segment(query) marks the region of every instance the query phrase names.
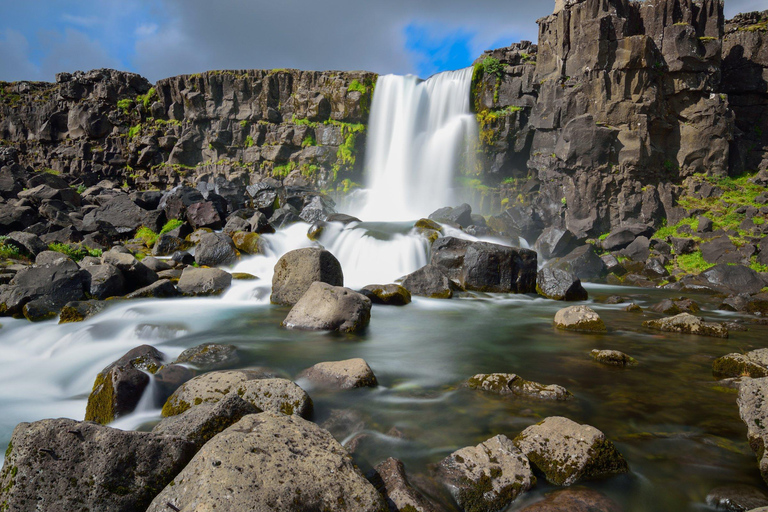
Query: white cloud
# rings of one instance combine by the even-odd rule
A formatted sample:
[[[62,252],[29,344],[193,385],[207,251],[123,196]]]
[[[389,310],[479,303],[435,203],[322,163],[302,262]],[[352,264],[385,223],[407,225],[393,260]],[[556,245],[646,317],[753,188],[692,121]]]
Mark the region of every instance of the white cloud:
[[[134,33],[138,38],[142,38],[150,36],[155,34],[159,28],[157,24],[153,23],[146,23],[138,26]]]
[[[93,16],[89,17],[80,16],[67,14],[63,14],[62,18],[65,22],[76,25],[84,27],[91,27],[99,23],[99,19]]]
[[[50,80],[56,73],[65,71],[70,72],[81,70],[85,71],[98,68],[119,68],[121,63],[110,55],[98,41],[93,40],[83,33],[67,27],[63,34],[59,32],[47,32],[40,35],[42,47],[50,49],[43,58],[40,66],[42,76]]]
[[[29,48],[29,44],[24,35],[17,31],[9,29],[0,32],[0,53],[3,57],[0,60],[0,79],[7,81],[30,80],[37,80],[41,79],[40,70],[30,61]]]

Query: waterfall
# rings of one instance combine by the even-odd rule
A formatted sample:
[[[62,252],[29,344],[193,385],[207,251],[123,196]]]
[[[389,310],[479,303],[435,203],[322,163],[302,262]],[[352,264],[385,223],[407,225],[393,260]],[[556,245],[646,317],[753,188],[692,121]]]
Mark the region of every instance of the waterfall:
[[[440,73],[424,81],[414,76],[385,75],[377,81],[370,118],[365,167],[367,191],[364,195],[364,205],[356,214],[365,221],[404,221],[417,219],[453,202],[452,183],[464,155],[466,164],[473,166],[473,150],[471,146],[477,138],[477,123],[470,110],[471,67],[462,70]]]

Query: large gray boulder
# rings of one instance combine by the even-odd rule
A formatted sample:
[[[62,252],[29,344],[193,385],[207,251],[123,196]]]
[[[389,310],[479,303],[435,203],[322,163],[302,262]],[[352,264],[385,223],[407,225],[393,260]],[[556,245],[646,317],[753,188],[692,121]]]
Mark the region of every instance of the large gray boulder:
[[[216,268],[201,268],[187,267],[183,271],[177,285],[177,289],[182,295],[191,296],[204,296],[219,295],[231,286],[232,278],[231,274],[223,270]]]
[[[377,380],[372,370],[365,360],[361,358],[355,358],[348,360],[318,363],[299,374],[297,378],[303,378],[308,380],[314,385],[320,387],[342,389],[350,389],[364,387],[375,387],[377,384]]]
[[[556,328],[567,330],[586,332],[606,332],[606,327],[603,321],[600,317],[594,310],[587,306],[581,305],[577,306],[572,306],[559,310],[554,317],[554,323]]]
[[[546,265],[548,267],[567,271],[576,275],[579,279],[586,280],[598,279],[607,273],[608,269],[605,262],[596,253],[594,247],[590,244],[585,244],[574,249],[569,253],[563,257],[550,260]]]
[[[90,295],[95,298],[101,300],[111,297],[123,295],[125,288],[125,279],[121,271],[113,265],[109,264],[101,264],[97,265],[86,266],[85,269],[90,275]]]
[[[237,364],[240,359],[240,355],[235,345],[226,345],[211,343],[205,343],[185,350],[177,357],[174,363],[179,364],[191,365],[197,369],[208,371],[218,369]]]
[[[199,265],[213,267],[221,265],[231,265],[237,260],[238,254],[233,241],[226,233],[205,233],[200,238],[199,242],[195,248],[195,262]]]
[[[306,292],[292,308],[283,322],[283,326],[291,329],[324,330],[347,332],[358,332],[364,330],[370,321],[371,301],[365,296],[350,289],[339,286],[334,286],[317,281],[312,283]]]
[[[148,373],[155,374],[163,364],[163,355],[153,347],[146,345],[142,345],[131,350],[102,370],[97,376],[86,406],[85,420],[105,424],[109,423],[115,419],[134,410],[150,381]]]
[[[102,254],[102,262],[116,267],[122,274],[125,280],[125,290],[130,292],[150,285],[158,280],[157,274],[142,263],[131,254],[112,249]]]
[[[181,438],[148,433],[118,430],[90,422],[80,422],[69,419],[48,419],[32,423],[21,423],[14,429],[0,478],[0,502],[5,510],[24,511],[31,510],[50,511],[97,510],[121,512],[133,512],[146,509],[157,494],[172,481],[193,457],[195,449],[193,444]]]
[[[323,249],[313,247],[291,251],[282,256],[275,265],[272,283],[272,293],[270,299],[272,303],[284,305],[295,305],[307,291],[313,282],[320,282],[335,286],[343,286],[343,275],[340,263],[331,253]]]
[[[547,298],[555,300],[576,301],[587,300],[588,294],[581,284],[580,279],[574,274],[564,270],[549,268],[543,268],[537,273],[536,287],[536,291],[541,295]]]
[[[451,490],[455,500],[463,510],[476,512],[501,510],[508,506],[517,496],[533,487],[536,482],[528,460],[509,438],[503,435],[498,435],[476,446],[465,447],[454,452],[438,464],[435,469],[439,477]]]
[[[753,379],[746,379],[741,383],[737,400],[740,417],[747,427],[747,436],[750,446],[757,456],[759,469],[764,481],[768,484],[768,450],[766,450],[766,441],[768,441],[768,377]]]
[[[600,430],[588,425],[582,425],[563,417],[550,417],[537,424],[526,428],[513,442],[546,477],[548,481],[556,485],[568,486],[582,480],[599,478],[628,471],[627,462]]]
[[[85,270],[80,269],[75,262],[67,258],[61,258],[52,263],[28,267],[18,271],[8,284],[0,286],[0,316],[18,316],[22,314],[22,308],[29,303],[41,301],[49,305],[51,310],[60,310],[67,302],[85,299],[85,293],[88,289],[89,275]]]
[[[746,353],[731,353],[716,359],[713,363],[713,373],[717,378],[746,376],[754,378],[768,377],[768,349],[764,348],[750,351]]]
[[[643,322],[643,326],[653,329],[668,332],[672,332],[724,338],[728,338],[728,330],[724,325],[717,323],[705,322],[700,318],[688,313],[682,313],[674,316],[655,320],[651,320]]]
[[[178,511],[211,510],[251,510],[300,511],[319,510],[334,512],[385,512],[387,507],[382,497],[360,472],[345,449],[326,431],[314,424],[297,417],[263,413],[247,416],[206,443],[183,471],[174,478],[174,485],[167,486],[148,507],[148,512],[167,512],[171,508]]]
[[[405,276],[402,281],[402,285],[411,295],[423,296],[433,298],[452,298],[454,290],[459,288],[449,277],[442,268],[432,264],[429,264]]]

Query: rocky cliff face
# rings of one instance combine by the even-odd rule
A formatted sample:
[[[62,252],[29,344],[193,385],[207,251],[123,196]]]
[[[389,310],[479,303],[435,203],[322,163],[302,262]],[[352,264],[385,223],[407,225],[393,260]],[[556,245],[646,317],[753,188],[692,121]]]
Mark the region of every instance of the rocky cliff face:
[[[768,159],[768,92],[768,33],[765,26],[768,12],[741,15],[725,24],[721,1],[664,0],[657,2],[630,2],[622,0],[565,0],[551,16],[539,20],[539,44],[522,43],[487,53],[477,61],[473,91],[488,172],[514,186],[512,206],[542,224],[567,228],[579,237],[596,236],[622,224],[642,223],[658,227],[666,217],[673,225],[683,213],[674,203],[684,179],[694,174],[725,175],[766,168]]]
[[[110,70],[96,70],[86,73],[58,74],[56,83],[0,83],[0,136],[3,148],[3,165],[14,163],[67,176],[72,185],[90,186],[107,177],[139,189],[166,188],[182,183],[192,184],[219,176],[244,186],[268,176],[283,178],[296,185],[312,182],[322,188],[331,188],[359,176],[362,160],[357,158],[364,148],[366,122],[377,75],[364,72],[310,72],[290,70],[213,71],[196,75],[185,75],[161,80],[154,86],[138,75]]]

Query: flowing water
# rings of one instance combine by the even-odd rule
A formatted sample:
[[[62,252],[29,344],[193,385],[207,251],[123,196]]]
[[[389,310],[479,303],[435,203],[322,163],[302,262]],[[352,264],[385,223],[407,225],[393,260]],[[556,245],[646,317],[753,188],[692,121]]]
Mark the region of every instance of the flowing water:
[[[642,320],[656,315],[624,312],[621,305],[605,305],[599,301],[611,294],[629,295],[644,308],[670,295],[667,291],[588,285],[591,306],[602,316],[611,331],[603,336],[554,331],[551,318],[563,304],[527,295],[478,294],[450,300],[416,298],[406,307],[374,306],[369,329],[360,335],[288,331],[279,326],[290,308],[268,304],[272,272],[278,257],[290,250],[311,245],[305,224],[297,224],[266,238],[271,248],[268,254],[243,260],[230,270],[254,273],[259,281],[238,281],[222,298],[114,301],[107,310],[86,322],[59,325],[54,321],[32,324],[24,320],[4,319],[0,334],[0,444],[6,444],[16,423],[51,417],[82,418],[96,373],[129,350],[144,343],[157,347],[170,362],[185,349],[204,343],[234,344],[243,355],[237,367],[270,366],[290,378],[317,362],[362,357],[372,366],[380,387],[335,393],[318,390],[299,380],[314,400],[316,421],[321,422],[343,410],[348,418],[333,434],[348,446],[356,445],[355,457],[362,468],[391,456],[403,459],[410,475],[419,474],[451,452],[501,433],[511,437],[547,416],[560,415],[600,428],[628,459],[630,474],[587,484],[617,500],[627,512],[709,510],[704,498],[712,488],[733,483],[761,484],[756,459],[746,443],[746,428],[738,416],[735,391],[719,386],[710,373],[713,359],[724,354],[764,347],[768,326],[751,326],[748,332],[734,332],[729,340],[651,332],[641,327]],[[411,222],[374,222],[378,215],[360,217],[369,222],[330,226],[319,241],[341,261],[347,287],[389,282],[426,264],[429,251],[423,239],[412,231],[413,221],[434,207],[425,203],[401,202]],[[492,372],[513,372],[533,381],[563,385],[576,396],[570,403],[506,398],[466,389],[460,385],[471,375]],[[391,89],[423,89],[413,96],[432,122],[433,106],[423,98],[453,97],[437,85],[456,86],[451,75],[421,83],[410,77],[379,81],[374,102],[374,120]],[[148,429],[161,417],[151,384],[136,412],[112,424],[121,429]],[[619,349],[639,359],[639,366],[623,369],[598,365],[588,354],[593,349]],[[536,488],[509,507],[515,511],[553,489],[541,478]],[[721,321],[734,316],[715,311],[715,300],[698,296],[707,317]],[[429,146],[430,131],[424,128],[421,149]],[[383,165],[369,167],[374,184]],[[391,149],[384,153],[394,158],[409,148]],[[451,117],[434,114],[436,127]],[[374,138],[377,149],[388,145]]]

